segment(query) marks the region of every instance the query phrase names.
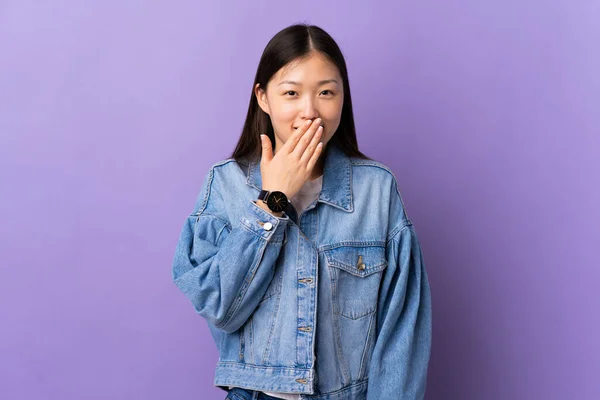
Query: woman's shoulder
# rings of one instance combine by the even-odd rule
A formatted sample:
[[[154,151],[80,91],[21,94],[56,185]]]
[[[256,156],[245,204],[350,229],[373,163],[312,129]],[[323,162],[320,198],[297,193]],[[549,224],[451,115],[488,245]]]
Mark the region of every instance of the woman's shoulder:
[[[203,176],[202,190],[205,192],[207,197],[209,196],[211,191],[217,190],[239,183],[245,182],[248,165],[233,158],[225,158],[213,163],[208,169],[204,171]]]
[[[378,193],[380,199],[383,203],[391,205],[393,218],[404,220],[408,219],[397,178],[392,169],[383,162],[371,159],[362,159],[352,157],[352,176],[357,189],[360,188],[369,193]]]
[[[210,170],[220,170],[225,171],[234,170],[241,170],[241,166],[247,166],[247,163],[243,161],[239,161],[234,158],[225,158],[215,162],[210,166]]]
[[[225,200],[235,198],[247,187],[247,177],[246,172],[249,165],[232,158],[225,158],[213,163],[204,173],[204,177],[201,186],[200,192],[197,198],[195,209],[198,212],[205,212],[215,214],[220,213]]]
[[[390,167],[384,163],[380,161],[372,159],[366,159],[355,157],[351,157],[352,170],[353,176],[356,179],[375,180],[381,183],[384,183],[397,185],[397,180],[395,175]]]
[[[211,165],[206,173],[212,180],[219,179],[231,179],[237,176],[242,178],[246,176],[248,170],[249,164],[248,162],[241,160],[237,160],[233,158],[225,158],[215,162]]]

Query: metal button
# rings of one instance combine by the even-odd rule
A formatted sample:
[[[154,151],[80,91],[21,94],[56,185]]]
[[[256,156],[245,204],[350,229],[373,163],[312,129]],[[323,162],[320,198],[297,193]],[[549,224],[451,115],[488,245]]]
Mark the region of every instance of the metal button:
[[[362,255],[359,255],[358,260],[357,266],[358,270],[364,270],[366,266],[364,262],[363,261]]]
[[[271,230],[273,226],[270,222],[265,222],[263,226],[266,231],[270,231]]]

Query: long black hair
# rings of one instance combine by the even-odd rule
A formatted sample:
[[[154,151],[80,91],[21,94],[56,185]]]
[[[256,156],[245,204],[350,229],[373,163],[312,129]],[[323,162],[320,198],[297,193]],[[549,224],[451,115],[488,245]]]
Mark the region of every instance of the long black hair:
[[[339,47],[332,37],[321,28],[314,25],[302,24],[294,24],[280,31],[270,40],[263,52],[257,69],[246,119],[240,138],[231,157],[237,160],[256,161],[260,160],[261,152],[260,134],[268,134],[274,149],[276,143],[272,124],[269,115],[260,108],[254,89],[258,83],[264,91],[270,80],[279,70],[290,62],[307,56],[312,51],[316,51],[323,55],[336,65],[342,78],[344,98],[340,123],[337,130],[328,143],[336,144],[346,155],[366,159],[370,158],[359,151],[356,137],[348,75],[345,60]]]

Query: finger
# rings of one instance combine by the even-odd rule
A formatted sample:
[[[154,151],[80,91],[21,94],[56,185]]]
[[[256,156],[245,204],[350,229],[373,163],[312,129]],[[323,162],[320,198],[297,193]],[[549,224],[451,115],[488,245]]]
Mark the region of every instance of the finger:
[[[316,149],[316,148],[322,137],[324,130],[323,126],[319,126],[319,127],[313,136],[312,139],[309,144],[306,148],[300,159],[302,164],[307,164],[310,158]]]
[[[308,120],[304,123],[292,134],[281,148],[287,153],[291,153],[294,149],[300,139],[309,127],[311,126],[312,122],[311,120]]]
[[[322,152],[323,147],[323,143],[319,142],[307,165],[307,172],[311,172],[319,158],[319,157]]]
[[[311,141],[314,135],[320,127],[322,120],[318,117],[311,125],[309,129],[304,133],[295,147],[293,151],[296,157],[299,159],[303,156],[302,155]]]
[[[267,162],[271,161],[273,157],[272,150],[272,145],[270,140],[268,136],[264,134],[260,134],[261,140],[261,149],[262,147],[261,156],[261,163]]]

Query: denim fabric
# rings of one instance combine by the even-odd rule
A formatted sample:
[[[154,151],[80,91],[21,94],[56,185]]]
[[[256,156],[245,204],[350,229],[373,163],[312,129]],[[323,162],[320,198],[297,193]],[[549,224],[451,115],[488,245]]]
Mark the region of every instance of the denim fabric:
[[[277,398],[270,396],[258,391],[249,390],[241,388],[234,388],[229,391],[225,400],[281,400]]]
[[[420,399],[424,397],[431,342],[431,307],[430,290],[420,245],[413,225],[406,214],[394,174],[381,162],[348,157],[331,142],[326,148],[322,192],[299,216],[291,203],[280,219],[262,209],[255,203],[261,187],[260,164],[251,162],[244,163],[229,159],[216,163],[206,175],[193,209],[183,225],[173,260],[172,277],[176,285],[191,301],[196,312],[206,320],[219,352],[213,384],[227,390],[229,385],[253,390],[302,394],[301,399],[357,400]]]

